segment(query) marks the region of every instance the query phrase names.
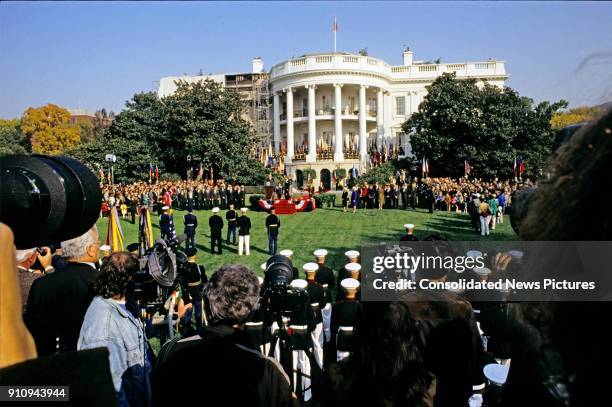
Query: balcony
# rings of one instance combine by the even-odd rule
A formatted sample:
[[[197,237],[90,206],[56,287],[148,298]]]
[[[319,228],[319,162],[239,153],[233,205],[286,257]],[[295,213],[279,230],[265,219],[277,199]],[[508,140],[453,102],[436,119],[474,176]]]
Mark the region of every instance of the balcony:
[[[317,153],[317,160],[333,160],[334,153],[332,152],[334,151],[322,151]]]
[[[504,61],[491,60],[483,62],[472,62],[441,64],[427,64],[419,63],[407,66],[391,66],[384,61],[373,57],[339,53],[327,54],[310,55],[282,62],[272,67],[270,78],[272,81],[288,75],[311,71],[330,71],[328,70],[363,72],[373,73],[385,76],[391,80],[420,79],[432,79],[446,72],[456,72],[458,77],[484,77],[495,76],[501,79],[507,79]]]
[[[302,161],[306,159],[307,152],[296,152],[295,154],[294,152],[293,160],[296,161]]]
[[[358,159],[359,157],[359,153],[356,151],[347,151],[342,154],[344,154],[344,158],[345,160],[350,159]]]

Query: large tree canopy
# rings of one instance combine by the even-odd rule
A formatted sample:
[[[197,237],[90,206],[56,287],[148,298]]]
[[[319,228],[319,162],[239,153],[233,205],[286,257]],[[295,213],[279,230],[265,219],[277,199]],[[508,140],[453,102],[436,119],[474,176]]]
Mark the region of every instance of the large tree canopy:
[[[538,176],[551,147],[553,134],[550,123],[551,117],[559,109],[568,105],[565,101],[554,103],[545,102],[535,105],[530,98],[522,97],[508,86],[502,89],[485,83],[480,89],[474,79],[460,80],[453,74],[443,74],[428,87],[428,93],[416,112],[404,123],[403,130],[409,134],[413,152],[419,159],[428,158],[431,176],[464,176],[464,162],[469,160],[472,177],[508,177],[512,175],[512,168],[515,157],[524,159],[527,176]]]
[[[188,155],[192,157],[192,163],[201,163],[207,175],[213,169],[215,177],[224,177],[236,182],[249,184],[263,182],[266,172],[263,166],[251,156],[257,140],[251,125],[243,117],[245,106],[239,95],[234,91],[225,89],[218,83],[208,80],[191,84],[179,81],[176,93],[160,100],[154,93],[141,93],[134,95],[133,99],[127,102],[126,109],[116,116],[102,139],[93,146],[78,149],[73,153],[80,156],[100,153],[103,151],[120,156],[118,140],[129,142],[120,146],[131,151],[139,150],[142,157],[151,157],[151,161],[165,171],[179,174],[184,177],[190,165]],[[130,179],[145,179],[136,174],[146,174],[148,170],[148,163],[139,171],[132,167],[135,163],[126,164],[126,170]]]
[[[81,140],[81,130],[78,124],[70,124],[70,111],[53,104],[48,104],[38,108],[28,108],[25,112],[21,121],[21,131],[31,143],[32,152],[42,154],[48,154],[53,155],[62,153],[65,150],[77,146]]]
[[[27,143],[24,143],[19,130],[20,124],[19,120],[15,119],[8,120],[0,119],[0,156],[12,154],[27,154]]]

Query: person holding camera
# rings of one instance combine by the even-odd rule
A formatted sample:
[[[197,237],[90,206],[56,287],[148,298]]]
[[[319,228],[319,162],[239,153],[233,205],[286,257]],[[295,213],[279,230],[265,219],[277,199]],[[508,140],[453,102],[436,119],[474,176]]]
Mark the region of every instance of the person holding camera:
[[[150,372],[151,368],[147,353],[147,341],[142,322],[134,317],[126,307],[126,298],[130,275],[139,271],[139,263],[137,257],[125,252],[117,252],[104,259],[100,272],[94,287],[96,295],[89,306],[82,325],[78,341],[78,350],[104,347],[108,349],[112,378],[120,406],[148,406],[150,398]]]
[[[193,395],[192,391],[178,391],[182,389],[197,389],[201,403],[208,405],[264,406],[275,407],[294,405],[297,401],[292,394],[289,379],[275,360],[261,354],[249,335],[244,332],[244,326],[256,309],[259,298],[260,285],[256,275],[246,267],[239,265],[226,265],[218,269],[210,278],[204,290],[206,315],[209,325],[204,327],[197,336],[169,342],[161,349],[153,377],[153,406],[162,406],[192,403]]]
[[[67,351],[76,350],[79,333],[86,312],[94,296],[93,285],[98,275],[97,266],[99,255],[100,242],[96,225],[82,235],[73,239],[62,242],[63,257],[67,260],[66,265],[52,273],[41,277],[35,280],[30,290],[25,316],[26,323],[35,340],[39,356],[52,354],[58,351]]]

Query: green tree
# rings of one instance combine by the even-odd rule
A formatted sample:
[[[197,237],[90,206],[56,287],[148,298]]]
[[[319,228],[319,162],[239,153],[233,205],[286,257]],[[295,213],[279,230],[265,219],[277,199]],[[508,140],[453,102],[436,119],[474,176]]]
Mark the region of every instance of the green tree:
[[[7,119],[0,119],[0,156],[12,154],[27,154],[28,152],[26,146],[21,137],[19,129],[20,125],[20,121],[17,119],[5,120]]]
[[[522,97],[508,86],[502,89],[485,83],[480,89],[474,79],[458,80],[454,74],[443,74],[428,87],[428,93],[416,112],[403,124],[403,130],[410,134],[413,151],[419,159],[426,157],[429,161],[430,175],[435,176],[464,176],[464,162],[468,160],[472,169],[471,175],[478,177],[510,177],[514,158],[521,157],[525,162],[527,176],[537,176],[550,152],[553,133],[550,123],[551,117],[559,109],[568,105],[565,101],[554,103],[545,102],[535,105],[530,98]]]
[[[395,176],[396,169],[394,165],[390,162],[385,162],[385,163],[374,168],[368,171],[362,175],[357,178],[357,183],[362,184],[366,182],[371,183],[377,182],[382,185],[389,183],[391,178]]]
[[[48,104],[38,108],[29,108],[25,111],[21,121],[21,131],[26,137],[30,141],[32,152],[53,155],[62,153],[65,150],[77,146],[81,140],[80,135],[81,133],[79,125],[70,123],[70,113],[65,109],[53,104]]]
[[[102,138],[80,146],[67,150],[66,154],[71,156],[85,163],[93,170],[97,173],[101,167],[107,173],[109,163],[105,162],[105,154],[112,154],[116,155],[118,161],[114,165],[114,178],[116,183],[121,182],[146,181],[149,175],[149,163],[156,163],[156,159],[149,148],[145,140],[136,141],[119,138]],[[163,173],[163,165],[158,164],[161,173]]]

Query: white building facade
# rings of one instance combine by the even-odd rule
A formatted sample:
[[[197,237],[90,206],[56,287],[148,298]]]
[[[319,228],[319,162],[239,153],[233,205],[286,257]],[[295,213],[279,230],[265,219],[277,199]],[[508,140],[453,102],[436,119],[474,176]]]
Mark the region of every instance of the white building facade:
[[[433,64],[413,61],[413,51],[405,50],[403,54],[403,65],[392,66],[382,60],[368,56],[346,53],[312,54],[282,62],[272,67],[270,74],[270,86],[273,97],[273,143],[275,152],[284,156],[287,172],[295,178],[301,178],[301,172],[306,168],[316,170],[315,187],[322,183],[329,188],[330,172],[341,167],[351,172],[354,167],[357,173],[367,171],[370,162],[369,151],[376,146],[378,150],[384,146],[393,146],[400,154],[409,156],[411,152],[409,136],[402,132],[401,126],[417,109],[427,92],[426,87],[442,74],[455,72],[458,79],[475,78],[480,86],[487,82],[496,86],[503,87],[507,78],[504,61],[497,61]]]

